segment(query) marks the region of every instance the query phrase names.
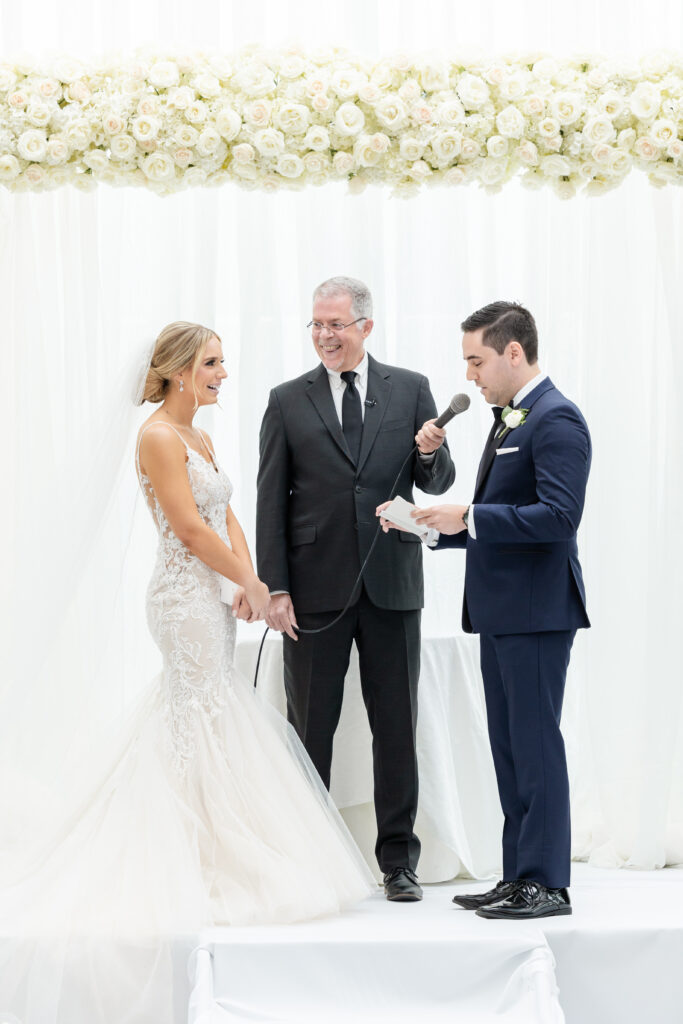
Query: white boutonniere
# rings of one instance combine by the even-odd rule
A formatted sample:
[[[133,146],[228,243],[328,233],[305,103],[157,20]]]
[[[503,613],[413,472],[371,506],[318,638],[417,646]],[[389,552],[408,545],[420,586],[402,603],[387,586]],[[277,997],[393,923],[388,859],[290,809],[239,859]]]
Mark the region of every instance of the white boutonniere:
[[[508,405],[501,413],[501,418],[504,424],[504,431],[499,435],[500,439],[504,438],[509,431],[522,425],[525,421],[529,411],[530,410],[521,408],[515,409]]]

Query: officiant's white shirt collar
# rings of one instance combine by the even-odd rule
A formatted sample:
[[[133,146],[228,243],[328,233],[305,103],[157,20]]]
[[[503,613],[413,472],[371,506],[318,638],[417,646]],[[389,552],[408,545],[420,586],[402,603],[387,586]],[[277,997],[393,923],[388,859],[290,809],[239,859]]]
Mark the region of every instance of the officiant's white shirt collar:
[[[548,373],[542,373],[540,372],[536,375],[521,388],[513,398],[513,403],[515,408],[519,408],[524,399],[533,390],[544,380],[548,377]]]
[[[365,352],[363,358],[359,364],[354,368],[354,372],[359,375],[355,383],[359,391],[366,391],[367,387],[367,379],[369,362],[367,352]],[[326,368],[331,387],[342,390],[346,387],[346,382],[342,380],[340,371],[336,371],[330,368]]]

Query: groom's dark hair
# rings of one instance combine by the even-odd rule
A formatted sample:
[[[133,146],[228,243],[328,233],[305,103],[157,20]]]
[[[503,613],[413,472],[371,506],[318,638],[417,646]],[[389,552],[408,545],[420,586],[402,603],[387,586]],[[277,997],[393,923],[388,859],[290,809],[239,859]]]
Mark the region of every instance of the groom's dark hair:
[[[470,315],[461,325],[462,332],[472,332],[483,328],[482,343],[492,348],[501,355],[510,341],[514,340],[519,343],[529,364],[535,364],[538,359],[538,339],[536,325],[532,314],[525,308],[519,304],[503,301],[496,301],[485,306]]]

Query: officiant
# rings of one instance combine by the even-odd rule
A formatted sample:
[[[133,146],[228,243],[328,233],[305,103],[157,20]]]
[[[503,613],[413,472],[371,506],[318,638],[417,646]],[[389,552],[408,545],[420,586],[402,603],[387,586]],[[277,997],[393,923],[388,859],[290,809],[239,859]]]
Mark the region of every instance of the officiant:
[[[402,463],[419,437],[419,447],[402,471],[396,493],[412,503],[414,485],[428,494],[441,495],[453,483],[455,472],[443,431],[432,424],[437,412],[427,378],[411,370],[380,364],[365,349],[373,327],[372,297],[366,285],[353,278],[335,276],[315,288],[310,329],[318,366],[272,389],[260,431],[256,537],[258,572],[272,593],[268,626],[283,633],[284,672],[288,714],[325,785],[329,787],[334,733],[338,724],[352,641],[358,648],[362,692],[373,737],[374,799],[378,833],[375,850],[388,900],[408,902],[422,899],[416,872],[421,845],[414,829],[418,795],[416,746],[417,692],[420,667],[420,621],[423,602],[422,545],[416,534],[394,532],[380,539],[350,608],[334,627],[312,636],[296,632],[326,626],[344,609],[376,531],[375,507],[386,498]]]

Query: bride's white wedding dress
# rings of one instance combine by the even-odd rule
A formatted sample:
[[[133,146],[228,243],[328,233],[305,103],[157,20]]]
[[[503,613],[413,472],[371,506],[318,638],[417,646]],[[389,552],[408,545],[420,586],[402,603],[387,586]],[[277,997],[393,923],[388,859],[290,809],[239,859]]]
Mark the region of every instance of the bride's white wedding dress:
[[[14,883],[0,892],[0,1015],[10,1010],[25,1024],[96,1024],[121,1020],[162,1024],[171,1019],[157,1004],[170,983],[171,965],[166,940],[179,935],[191,935],[207,925],[241,925],[295,921],[333,913],[362,899],[375,886],[371,875],[290,726],[233,669],[236,621],[220,598],[221,576],[194,556],[174,534],[137,459],[140,483],[159,532],[158,554],[147,597],[148,623],[163,657],[163,670],[132,718],[104,774],[40,857],[24,864]],[[223,470],[186,445],[188,477],[200,516],[229,545],[225,512],[233,490]]]

